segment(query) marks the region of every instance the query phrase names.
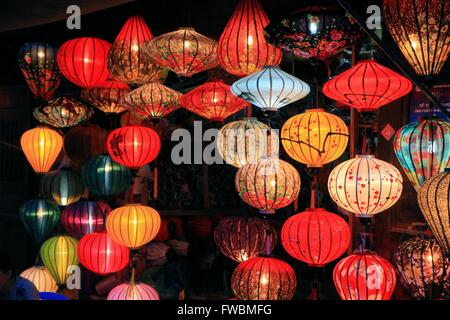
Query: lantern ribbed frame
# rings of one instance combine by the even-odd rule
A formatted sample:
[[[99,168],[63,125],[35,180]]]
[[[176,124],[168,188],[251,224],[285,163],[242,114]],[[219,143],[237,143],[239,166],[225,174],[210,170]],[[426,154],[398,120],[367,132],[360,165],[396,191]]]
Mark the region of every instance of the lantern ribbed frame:
[[[102,85],[98,87],[90,88],[85,88],[81,91],[81,95],[82,99],[86,101],[93,106],[97,108],[107,114],[115,114],[120,113],[128,109],[123,100],[125,95],[129,94],[130,90],[128,86],[124,83],[118,81],[114,81],[108,80]]]
[[[40,292],[50,292],[57,293],[58,287],[55,281],[50,273],[46,267],[40,266],[34,266],[27,269],[20,273],[20,277],[24,278],[32,282],[36,288]]]
[[[146,284],[137,282],[125,282],[113,288],[108,295],[107,300],[160,300],[158,292],[152,287]]]
[[[79,173],[68,168],[62,168],[59,170],[50,172],[40,178],[39,189],[42,196],[49,200],[54,200],[59,206],[67,206],[79,200],[83,194],[84,190],[84,187],[81,180],[81,176]]]

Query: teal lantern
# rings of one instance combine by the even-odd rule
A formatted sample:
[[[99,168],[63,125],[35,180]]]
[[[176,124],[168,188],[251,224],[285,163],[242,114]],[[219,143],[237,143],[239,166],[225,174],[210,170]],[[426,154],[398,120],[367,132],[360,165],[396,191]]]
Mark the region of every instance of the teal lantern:
[[[66,206],[76,202],[80,199],[83,194],[84,190],[80,174],[68,168],[63,168],[58,171],[53,171],[41,177],[39,188],[41,193],[41,196],[49,200],[54,200],[59,206]]]
[[[53,230],[58,223],[61,215],[58,206],[53,202],[42,199],[34,199],[23,204],[20,209],[20,217],[27,231],[30,235],[34,243],[38,246],[43,243],[46,239],[50,237]]]
[[[83,184],[92,192],[98,195],[107,196],[117,194],[126,190],[131,184],[132,176],[130,170],[124,166],[112,160],[111,156],[103,154],[87,161],[83,167],[81,172]]]

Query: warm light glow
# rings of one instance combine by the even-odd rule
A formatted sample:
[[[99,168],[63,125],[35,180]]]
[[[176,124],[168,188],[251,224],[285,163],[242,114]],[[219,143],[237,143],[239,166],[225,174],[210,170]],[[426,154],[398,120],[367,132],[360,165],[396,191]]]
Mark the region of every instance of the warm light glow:
[[[114,113],[120,113],[128,109],[122,99],[126,95],[131,91],[126,84],[119,81],[106,81],[102,86],[94,88],[84,88],[81,92],[81,97],[90,104],[107,114]]]
[[[32,282],[36,288],[40,292],[57,292],[58,287],[55,281],[49,271],[45,267],[39,266],[34,266],[23,271],[20,275],[20,277],[24,278]]]
[[[253,46],[253,39],[252,35],[249,35],[248,37],[247,44],[251,46],[252,44]]]

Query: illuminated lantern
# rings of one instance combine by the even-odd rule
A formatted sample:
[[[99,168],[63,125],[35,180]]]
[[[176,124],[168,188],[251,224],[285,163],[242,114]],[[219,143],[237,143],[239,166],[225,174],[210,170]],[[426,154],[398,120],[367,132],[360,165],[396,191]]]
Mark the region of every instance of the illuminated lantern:
[[[66,42],[58,49],[57,56],[58,65],[61,72],[69,81],[80,87],[95,87],[100,85],[106,81],[109,74],[107,66],[108,53],[111,47],[111,44],[101,39],[92,37],[84,37],[70,40]]]
[[[39,245],[49,237],[59,221],[61,213],[58,207],[55,203],[41,199],[36,199],[25,202],[20,208],[20,217],[25,228],[36,245]]]
[[[28,161],[36,173],[45,173],[49,171],[56,160],[62,148],[63,142],[62,136],[56,131],[46,127],[39,126],[29,130],[22,134],[20,141],[22,149]]]
[[[224,119],[249,106],[247,102],[237,97],[230,92],[230,87],[222,82],[208,82],[181,96],[180,104],[188,110],[211,121],[219,122],[223,122]]]
[[[118,81],[107,81],[99,87],[89,88],[84,88],[81,92],[81,97],[86,101],[95,107],[107,114],[121,113],[127,109],[125,105],[122,100],[124,96],[131,92],[126,84]]]
[[[264,66],[274,66],[280,64],[282,56],[281,50],[267,43],[264,34],[264,28],[268,25],[269,20],[261,5],[258,0],[241,0],[221,35],[219,40],[217,53],[221,67],[226,71],[237,76],[245,76],[261,70]]]
[[[57,292],[58,288],[57,284],[50,273],[46,267],[40,266],[34,266],[23,271],[20,275],[20,277],[24,278],[32,282],[36,288],[40,292]]]
[[[254,163],[264,157],[277,156],[279,152],[279,138],[277,132],[264,123],[260,122],[255,118],[246,118],[244,119],[228,123],[219,130],[216,142],[219,153],[226,163],[239,168],[250,163]]]
[[[440,173],[444,172],[445,168],[450,167],[450,148],[447,147],[450,143],[450,123],[435,119],[437,120],[425,120],[408,124],[399,129],[394,138],[394,151],[407,176],[417,191],[419,190],[421,185],[428,179]]]
[[[233,83],[231,90],[235,95],[243,99],[260,108],[264,111],[277,111],[278,109],[295,102],[307,96],[310,92],[310,88],[308,84],[276,67],[265,67],[260,71],[250,75]]]
[[[155,238],[160,228],[161,220],[158,212],[150,207],[138,204],[128,204],[128,205],[115,209],[107,216],[106,225],[106,229],[110,237],[116,242],[132,249],[136,249],[146,244]]]
[[[68,277],[71,271],[67,268],[78,264],[77,251],[77,240],[69,236],[61,235],[63,236],[56,236],[49,239],[43,243],[40,249],[40,255],[44,264],[55,280],[57,284],[61,285],[65,284]]]
[[[217,42],[205,36],[198,33],[192,28],[180,28],[178,31],[170,32],[154,38],[147,43],[147,52],[151,59],[159,65],[168,68],[179,76],[188,77],[205,70],[213,68],[218,65],[217,52]]]
[[[130,170],[124,166],[112,160],[112,158],[108,155],[100,155],[87,161],[83,167],[81,172],[83,184],[93,193],[102,196],[108,196],[120,193],[128,189],[132,181],[132,176]]]
[[[134,281],[134,268],[132,274],[130,281],[121,284],[113,288],[109,293],[106,300],[160,300],[158,292],[152,287],[146,284]]]
[[[81,122],[88,120],[92,115],[92,110],[74,99],[64,97],[60,97],[51,101],[47,105],[33,109],[33,115],[35,119],[42,123],[50,125],[57,128],[65,128],[74,126]]]
[[[403,181],[400,172],[391,164],[381,160],[377,159],[371,155],[359,155],[355,158],[341,163],[334,168],[329,175],[328,184],[328,190],[332,200],[340,207],[355,214],[358,217],[370,217],[391,207],[399,200],[403,187]]]
[[[63,211],[61,217],[61,224],[70,235],[74,237],[79,238],[91,233],[103,231],[105,228],[104,223],[106,216],[112,209],[104,202],[87,200],[83,199],[66,207]]]
[[[214,230],[214,240],[216,245],[220,252],[229,258],[239,263],[258,256],[260,254],[266,253],[271,254],[277,243],[277,234],[275,229],[266,221],[258,218],[240,217],[228,217],[221,220]]]
[[[365,60],[358,63],[350,69],[327,81],[323,87],[323,93],[329,98],[356,109],[360,112],[368,112],[373,111],[394,101],[410,93],[413,87],[411,81],[386,67],[379,64],[374,60]]]
[[[435,176],[425,181],[418,193],[418,198],[419,206],[424,217],[442,249],[448,258],[450,255],[450,186],[450,173],[447,169],[446,172]]]
[[[395,288],[396,280],[395,270],[389,261],[377,255],[374,252],[364,251],[346,257],[339,261],[335,267],[333,273],[333,278],[335,286],[342,300],[389,300]]]
[[[114,242],[106,232],[95,232],[83,236],[78,243],[77,251],[79,260],[82,265],[89,270],[97,274],[104,275],[111,273],[117,272],[123,269],[128,265],[130,252],[128,248]]]
[[[270,257],[262,256],[252,258],[239,264],[232,275],[231,283],[231,287],[236,297],[242,300],[288,300],[292,299],[296,291],[297,281],[295,272],[290,265],[280,260]]]
[[[68,168],[63,168],[58,171],[51,172],[43,176],[42,177],[39,184],[39,188],[42,195],[48,199],[55,201],[58,205],[63,206],[69,205],[79,200],[84,192],[84,188],[82,184],[80,174]]]
[[[435,239],[424,239],[417,237],[401,243],[395,252],[393,258],[393,262],[403,286],[407,289],[414,299],[434,299],[443,298],[450,288],[450,264],[447,258]]]
[[[153,161],[159,154],[161,143],[159,136],[153,129],[141,126],[126,126],[113,130],[109,135],[107,139],[106,146],[109,154],[113,160],[131,169],[137,169]]]
[[[27,83],[35,98],[39,101],[49,101],[52,97],[60,84],[61,78],[61,74],[58,68],[56,60],[57,48],[47,43],[35,42],[30,43],[26,43],[19,48],[18,57],[17,55],[19,67]]]
[[[132,91],[124,97],[124,101],[127,105],[129,110],[137,113],[149,118],[161,118],[166,116],[180,107],[180,101],[181,93],[180,93],[161,84],[157,83],[148,83]]]
[[[299,174],[293,166],[282,160],[275,158],[264,158],[254,163],[247,164],[239,169],[236,174],[235,181],[235,186],[238,193],[242,200],[251,206],[260,210],[260,213],[267,214],[274,214],[276,209],[285,207],[292,203],[298,197],[301,183]]]
[[[284,148],[288,155],[295,160],[308,166],[308,167],[319,168],[325,164],[333,161],[339,158],[344,152],[347,146],[349,139],[349,134],[347,126],[343,120],[336,116],[326,112],[322,109],[311,109],[302,114],[296,115],[287,120],[283,126],[281,132],[281,140]]]
[[[383,15],[388,29],[394,40],[410,64],[415,70],[417,74],[425,76],[435,75],[439,74],[445,63],[450,52],[450,2],[442,0],[384,0]]]
[[[291,216],[283,225],[281,233],[282,244],[286,251],[293,257],[304,262],[313,267],[321,267],[330,262],[340,257],[348,248],[350,241],[350,229],[346,221],[336,214],[327,211],[321,208],[309,208],[304,212]]]

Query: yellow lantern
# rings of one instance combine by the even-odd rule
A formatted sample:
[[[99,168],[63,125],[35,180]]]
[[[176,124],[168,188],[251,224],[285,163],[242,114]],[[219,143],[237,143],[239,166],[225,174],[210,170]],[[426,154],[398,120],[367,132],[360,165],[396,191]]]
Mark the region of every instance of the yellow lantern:
[[[343,120],[336,116],[326,112],[322,109],[311,109],[302,114],[296,115],[287,120],[282,128],[281,135],[282,145],[289,156],[295,160],[308,166],[314,168],[320,168],[325,164],[333,161],[340,157],[344,152],[347,146],[349,138],[349,134],[347,126]]]
[[[22,136],[20,142],[23,151],[28,161],[36,173],[45,173],[49,171],[56,160],[63,146],[63,137],[56,131],[49,128],[40,126],[25,132]]]
[[[56,282],[46,267],[42,266],[34,266],[23,271],[20,275],[20,277],[24,278],[32,282],[35,286],[39,292],[57,292],[58,288]]]

